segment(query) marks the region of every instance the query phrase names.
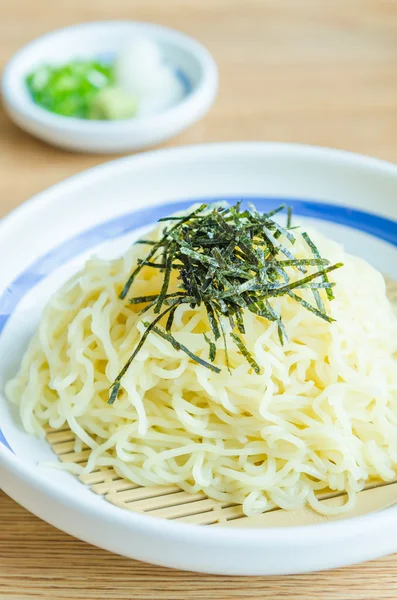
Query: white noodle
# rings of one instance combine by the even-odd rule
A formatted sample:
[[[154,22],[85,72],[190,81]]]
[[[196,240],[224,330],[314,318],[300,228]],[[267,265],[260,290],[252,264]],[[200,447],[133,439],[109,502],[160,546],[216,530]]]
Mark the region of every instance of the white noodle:
[[[274,308],[282,314],[289,340],[281,347],[276,325],[245,311],[245,342],[264,372],[258,377],[231,342],[228,354],[233,368],[230,375],[224,367],[219,375],[197,364],[155,334],[151,334],[122,381],[123,393],[113,406],[107,403],[110,385],[124,365],[153,314],[138,315],[138,308],[117,298],[138,257],[145,254],[144,246],[134,246],[124,257],[110,262],[94,259],[50,300],[16,377],[6,385],[9,399],[19,405],[22,424],[27,431],[43,437],[47,424],[57,429],[67,424],[77,436],[77,452],[86,444],[92,449],[85,472],[90,472],[98,465],[112,465],[118,474],[140,485],[175,484],[190,492],[204,491],[209,497],[242,504],[246,514],[257,514],[275,505],[291,510],[309,503],[314,509],[327,514],[352,508],[357,493],[370,478],[394,479],[397,465],[397,320],[388,302],[383,277],[365,261],[345,254],[341,246],[314,231],[310,233],[323,255],[333,263],[341,260],[345,266],[329,278],[336,283],[334,302],[325,301],[327,312],[337,320],[332,325],[320,319],[287,296],[274,299]],[[178,308],[174,324],[175,338],[194,352],[208,360],[208,346],[201,333],[209,329],[204,309]],[[145,268],[134,282],[130,296],[158,294],[163,276],[158,270]],[[337,509],[327,507],[317,501],[316,492],[328,489],[348,492],[348,503]],[[299,236],[292,252],[299,257],[309,256],[304,242]],[[221,339],[216,353],[219,366],[225,364]],[[309,289],[299,293],[313,303]]]

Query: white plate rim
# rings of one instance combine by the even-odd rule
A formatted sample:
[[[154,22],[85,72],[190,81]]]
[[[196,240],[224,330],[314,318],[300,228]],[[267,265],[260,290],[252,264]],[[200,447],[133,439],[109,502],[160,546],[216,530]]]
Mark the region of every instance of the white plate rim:
[[[226,551],[226,547],[235,549],[236,553],[274,550],[275,554],[282,553],[287,546],[292,551],[298,552],[327,544],[337,544],[362,537],[364,527],[368,540],[397,527],[397,506],[380,512],[344,521],[318,524],[309,527],[267,528],[265,537],[263,530],[238,529],[238,531],[225,528],[208,528],[157,519],[149,516],[124,512],[110,507],[105,512],[109,525],[127,527],[134,533],[165,540],[169,543],[191,544],[193,538],[195,544],[204,551],[209,548],[218,552]],[[179,160],[220,153],[243,153],[248,150],[259,153],[291,153],[320,156],[332,162],[359,166],[366,169],[374,169],[397,178],[397,168],[390,163],[352,153],[325,148],[288,144],[252,142],[210,144],[154,151],[140,156],[122,158],[78,174],[36,195],[11,213],[0,222],[0,237],[6,230],[17,227],[19,222],[29,216],[30,212],[43,209],[48,202],[56,202],[57,195],[73,190],[99,177],[107,177],[132,164],[137,168],[144,164],[155,164],[164,157],[171,155]],[[58,507],[89,518],[104,519],[104,510],[94,511],[89,503],[63,491],[61,495],[49,480],[35,473],[0,443],[0,465],[6,475],[7,482],[4,486],[6,493],[12,478],[17,482],[18,491],[9,495],[15,496],[18,502],[33,512],[38,513],[30,504],[29,499],[23,500],[18,490],[27,486],[44,498],[50,498]],[[357,560],[373,558],[397,549],[397,542],[390,538],[384,540],[382,547],[366,548],[357,553]],[[68,533],[101,547],[120,552],[109,543],[104,544],[93,536],[81,535],[72,527],[65,527],[39,514],[38,515]],[[178,561],[165,557],[156,563],[188,569],[182,559]],[[237,571],[237,574],[268,574],[265,569],[255,567]],[[328,561],[328,567],[349,563],[335,558]],[[227,573],[227,569],[208,566],[207,571]],[[292,572],[306,571],[307,567],[296,566]],[[135,551],[134,557],[149,560]],[[281,566],[280,573],[291,572],[291,567],[284,571]]]

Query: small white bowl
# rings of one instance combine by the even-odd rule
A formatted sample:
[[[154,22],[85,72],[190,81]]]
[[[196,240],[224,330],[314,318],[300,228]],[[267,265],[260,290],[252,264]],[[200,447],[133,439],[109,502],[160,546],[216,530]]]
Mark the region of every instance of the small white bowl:
[[[2,81],[2,92],[5,109],[12,120],[21,128],[44,141],[68,150],[101,153],[134,151],[156,145],[174,136],[198,120],[208,111],[216,96],[218,84],[218,76],[216,64],[210,53],[199,43],[182,33],[154,24],[129,21],[104,21],[77,25],[52,32],[35,40],[16,53],[5,68]],[[181,101],[174,106],[154,116],[134,118],[118,121],[93,121],[56,115],[34,103],[25,84],[25,77],[38,66],[44,63],[61,64],[77,58],[92,58],[105,54],[117,54],[122,44],[137,34],[149,37],[159,45],[165,60],[171,62],[189,83],[189,89]]]

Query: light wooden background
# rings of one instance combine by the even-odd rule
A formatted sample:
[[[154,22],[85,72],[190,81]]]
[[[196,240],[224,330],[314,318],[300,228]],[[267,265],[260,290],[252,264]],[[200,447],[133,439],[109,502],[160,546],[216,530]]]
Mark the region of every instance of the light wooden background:
[[[169,145],[235,140],[275,140],[301,142],[343,148],[397,161],[397,0],[29,0],[2,0],[0,23],[0,63],[4,64],[15,50],[38,35],[57,27],[82,21],[122,18],[154,21],[180,29],[198,38],[213,52],[220,68],[220,93],[214,108],[204,120],[174,140]],[[356,567],[311,575],[279,578],[232,578],[189,574],[145,565],[115,556],[75,540],[33,517],[0,492],[0,600],[21,600],[44,598],[50,600],[109,600],[134,599],[201,600],[244,598],[248,600],[256,598],[307,600],[397,599],[397,555]],[[34,193],[68,176],[110,158],[72,154],[51,148],[16,129],[0,110],[0,217]]]

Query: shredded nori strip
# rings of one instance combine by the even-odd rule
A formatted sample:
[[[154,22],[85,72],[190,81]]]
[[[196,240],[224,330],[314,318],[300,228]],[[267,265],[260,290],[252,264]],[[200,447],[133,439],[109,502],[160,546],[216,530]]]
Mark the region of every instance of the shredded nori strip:
[[[154,333],[155,333],[164,339],[170,342],[172,346],[176,349],[181,351],[188,355],[192,360],[203,366],[216,373],[220,373],[221,369],[210,363],[202,359],[193,353],[185,346],[176,340],[172,334],[166,332],[159,327],[154,326],[152,329]]]
[[[236,334],[232,332],[230,336],[237,346],[240,351],[257,374],[261,374],[261,369],[251,354],[246,347],[246,346],[240,337]]]
[[[307,233],[308,232],[302,232],[302,236],[312,251],[313,255],[316,259],[320,259],[320,253],[319,251]],[[330,300],[334,299],[334,295],[332,289],[328,289],[327,292],[327,296],[329,300]],[[328,282],[328,278],[325,274],[322,279],[326,282]]]
[[[321,291],[325,292],[327,299],[332,301],[334,283],[329,281],[328,274],[341,267],[341,263],[331,265],[320,253],[308,234],[292,226],[292,211],[288,207],[285,227],[272,219],[286,207],[280,206],[267,213],[260,213],[253,205],[243,211],[240,201],[233,206],[202,204],[188,215],[165,217],[159,220],[166,224],[158,241],[143,239],[135,243],[151,246],[147,255],[139,260],[120,294],[120,299],[125,299],[137,274],[143,269],[156,269],[164,275],[160,293],[129,298],[131,304],[145,304],[140,315],[152,310],[156,317],[149,323],[127,362],[112,385],[109,403],[113,403],[119,394],[122,378],[151,333],[158,335],[200,365],[216,373],[221,369],[213,364],[217,355],[217,341],[222,337],[225,356],[225,365],[231,373],[227,341],[229,336],[255,373],[260,374],[262,370],[248,349],[242,336],[246,335],[243,311],[248,310],[261,318],[277,324],[279,340],[282,345],[288,338],[281,316],[273,309],[271,301],[285,294],[315,315],[331,323],[333,319],[327,314]],[[209,362],[196,355],[173,337],[172,330],[176,310],[183,304],[189,304],[192,310],[204,306],[208,323],[208,331],[203,334],[209,348]],[[304,258],[296,258],[291,250],[298,236],[302,236],[312,255]],[[314,305],[295,292],[309,289],[314,296]],[[306,274],[309,267],[316,267],[315,273]],[[297,278],[292,275],[300,272],[306,276]],[[159,326],[162,319],[166,319],[164,327]],[[175,278],[179,284],[175,292]]]
[[[204,338],[207,343],[208,343],[209,347],[209,360],[213,363],[216,357],[216,347],[215,343],[210,340],[208,336],[204,333]]]
[[[149,261],[153,257],[155,256],[157,250],[163,246],[167,246],[167,238],[173,230],[181,226],[183,223],[188,221],[195,217],[198,213],[203,211],[209,205],[203,204],[190,214],[185,216],[178,219],[178,223],[168,230],[166,228],[162,237],[158,242],[154,244],[151,250],[146,257],[145,261]],[[120,295],[121,300],[125,298],[136,276],[141,270],[143,265],[139,263],[127,281]]]
[[[149,334],[155,327],[155,326],[161,319],[164,316],[173,309],[173,306],[166,309],[151,322],[147,326],[146,330],[127,362],[116,378],[114,382],[111,387],[112,391],[108,402],[112,405],[117,398],[120,387],[120,382],[122,378],[123,378],[129,367],[143,346]]]

